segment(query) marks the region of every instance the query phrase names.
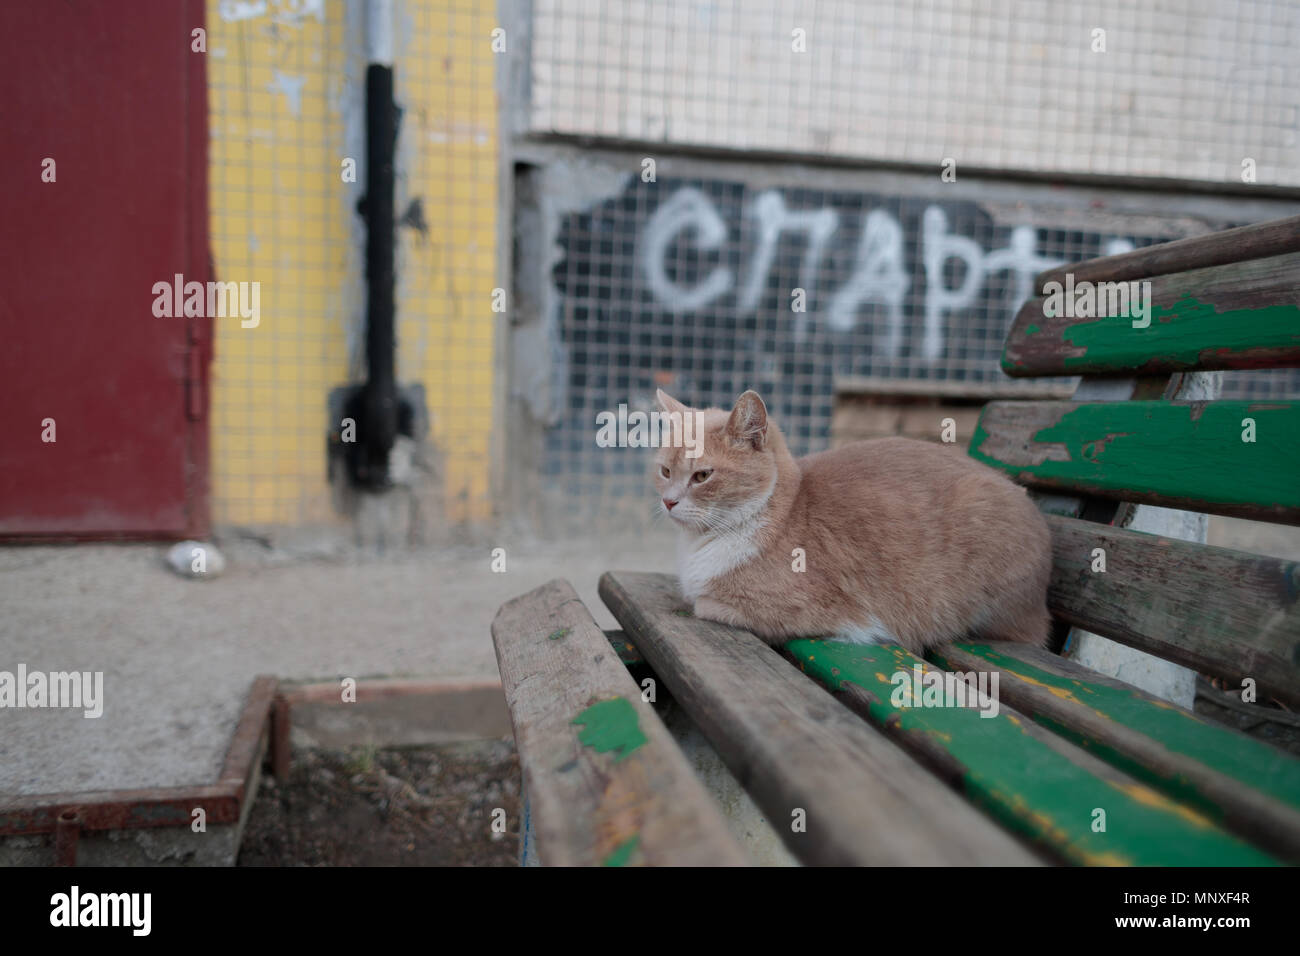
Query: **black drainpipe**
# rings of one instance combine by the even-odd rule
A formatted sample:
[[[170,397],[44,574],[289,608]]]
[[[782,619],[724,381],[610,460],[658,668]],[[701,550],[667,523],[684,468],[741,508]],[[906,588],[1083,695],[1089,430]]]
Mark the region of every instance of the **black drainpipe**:
[[[353,480],[364,487],[382,487],[388,483],[388,461],[398,430],[399,405],[395,378],[394,157],[400,114],[393,100],[392,35],[392,0],[370,0],[367,6],[367,46],[369,62],[366,75],[366,193],[360,207],[366,223],[366,270],[367,290],[366,345],[367,380],[355,396],[350,413],[358,425],[356,445],[350,454]]]

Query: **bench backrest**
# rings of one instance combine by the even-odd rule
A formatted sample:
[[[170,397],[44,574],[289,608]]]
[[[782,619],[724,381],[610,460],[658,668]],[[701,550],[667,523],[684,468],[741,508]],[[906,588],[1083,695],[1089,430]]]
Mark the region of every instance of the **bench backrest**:
[[[1074,401],[996,401],[984,408],[968,453],[1011,476],[1024,485],[1057,496],[1043,501],[1053,530],[1054,565],[1049,604],[1060,620],[1235,683],[1250,676],[1267,695],[1300,707],[1300,564],[1128,531],[1121,527],[1134,502],[1300,526],[1300,403],[1289,401],[1178,400],[1194,380],[1184,373],[1300,366],[1300,217],[1174,242],[1051,270],[1036,278],[1040,295],[1021,307],[1006,343],[1002,368],[1013,377],[1085,375]],[[1104,551],[1105,573],[1093,570],[1098,547]]]

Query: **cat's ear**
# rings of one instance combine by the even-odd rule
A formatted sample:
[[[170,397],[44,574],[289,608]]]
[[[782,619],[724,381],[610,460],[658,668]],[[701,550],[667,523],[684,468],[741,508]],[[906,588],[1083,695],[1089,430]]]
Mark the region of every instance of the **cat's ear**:
[[[679,412],[683,413],[687,411],[687,406],[670,396],[661,389],[657,389],[656,396],[661,408],[667,413]]]
[[[748,389],[738,398],[725,427],[725,433],[731,441],[739,445],[747,445],[757,450],[763,450],[766,445],[768,421],[767,410],[763,401],[757,393]]]

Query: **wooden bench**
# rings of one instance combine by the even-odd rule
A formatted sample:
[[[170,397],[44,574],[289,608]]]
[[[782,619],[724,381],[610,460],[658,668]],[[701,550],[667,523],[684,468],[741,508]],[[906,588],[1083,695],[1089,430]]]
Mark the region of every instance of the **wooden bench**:
[[[1300,862],[1300,759],[1050,651],[1005,644],[958,643],[921,660],[900,648],[797,639],[778,652],[749,633],[693,617],[672,576],[616,571],[602,575],[598,592],[624,630],[605,635],[567,582],[558,579],[504,605],[491,626],[528,794],[529,851],[548,864],[744,864],[754,821],[728,818],[656,711],[669,696],[711,746],[797,859],[808,864],[1017,864],[1258,865]],[[1024,304],[1007,339],[1002,366],[1013,377],[1085,376],[1072,401],[995,401],[985,407],[968,453],[1035,490],[1053,532],[1054,566],[1048,601],[1069,648],[1091,632],[1255,692],[1259,701],[1300,708],[1300,564],[1147,534],[1127,527],[1146,505],[1300,525],[1300,406],[1290,401],[1192,401],[1205,371],[1300,366],[1300,221],[1299,217],[1085,262],[1038,276],[1038,290],[1053,282],[1150,282],[1150,322],[1128,315],[1088,318],[1045,315],[1043,297]],[[986,697],[961,706],[915,706],[895,675],[920,673],[930,682],[957,674],[996,676],[996,717]]]

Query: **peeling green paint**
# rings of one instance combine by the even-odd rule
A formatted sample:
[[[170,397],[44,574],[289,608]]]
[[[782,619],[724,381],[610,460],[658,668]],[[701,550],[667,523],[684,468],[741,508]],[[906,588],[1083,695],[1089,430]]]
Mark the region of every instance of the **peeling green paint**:
[[[1275,865],[1277,861],[1220,829],[1204,817],[1140,784],[1123,785],[1096,777],[1027,732],[1022,719],[1003,710],[995,717],[982,717],[977,709],[950,707],[896,707],[891,701],[896,685],[891,678],[900,670],[910,675],[914,666],[930,669],[924,662],[897,645],[862,645],[816,640],[796,640],[784,646],[806,673],[834,691],[852,683],[868,692],[867,718],[895,735],[929,738],[960,765],[962,790],[970,800],[1008,828],[1050,847],[1072,862],[1106,865]],[[1106,832],[1092,831],[1095,808],[1106,811]]]
[[[1116,722],[1156,740],[1173,752],[1187,756],[1273,798],[1300,808],[1300,761],[1273,747],[1232,731],[1184,709],[1152,701],[1134,691],[1058,676],[1012,657],[997,652],[987,644],[958,644],[959,648],[995,664],[1001,671],[1047,688],[1059,697],[1072,698]],[[1118,767],[1217,818],[1221,811],[1182,777],[1162,777],[1128,757],[1084,737],[1078,731],[1047,719],[1038,721]],[[950,666],[939,652],[932,657],[942,666]]]
[[[1061,332],[1062,346],[1083,351],[1079,355],[1063,354],[1064,367],[1072,372],[1141,368],[1155,357],[1172,367],[1195,368],[1206,353],[1233,355],[1259,349],[1293,348],[1300,344],[1300,305],[1282,304],[1253,309],[1218,310],[1216,305],[1187,296],[1168,306],[1152,305],[1150,325],[1135,329],[1130,315],[1091,318],[1066,326]]]
[[[1032,335],[1040,331],[1039,325],[1033,324],[1029,324],[1025,329],[1025,334],[1027,337]]]
[[[607,867],[622,867],[628,863],[639,844],[639,837],[633,836],[618,847],[605,858],[601,865]]]
[[[1168,497],[1230,505],[1300,508],[1300,404],[1291,402],[1259,403],[1232,401],[1177,403],[1164,401],[1088,402],[1065,412],[1056,423],[1036,431],[1031,440],[1040,445],[1062,447],[1068,460],[1045,460],[1035,464],[1001,460],[983,451],[990,434],[985,430],[986,411],[977,424],[969,451],[970,456],[1015,477],[1031,476],[1047,484],[1118,493],[1142,491]],[[1255,442],[1242,441],[1244,418],[1255,420]]]
[[[614,763],[620,762],[645,743],[647,739],[639,726],[639,719],[634,705],[624,697],[616,697],[595,703],[584,710],[571,722],[576,725],[584,725],[578,736],[581,743],[601,753],[619,751]]]
[[[555,631],[550,634],[547,639],[551,641],[557,641],[567,637],[571,630],[570,628],[563,628]]]
[[[988,456],[982,454],[980,450],[989,437],[989,433],[983,428],[988,406],[986,405],[977,420],[974,431],[967,449],[967,455],[1001,470],[1008,470],[999,463],[990,460]]]

